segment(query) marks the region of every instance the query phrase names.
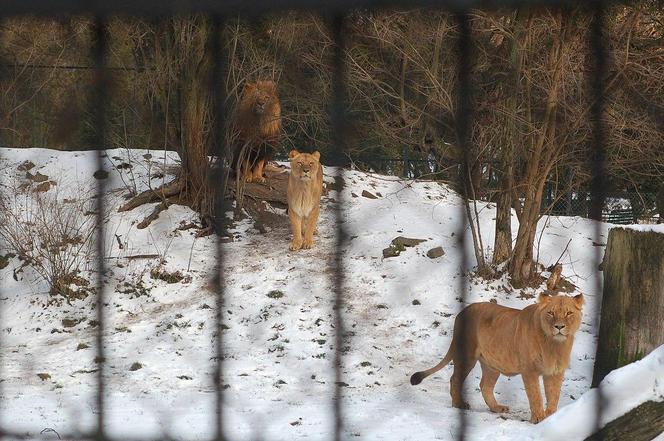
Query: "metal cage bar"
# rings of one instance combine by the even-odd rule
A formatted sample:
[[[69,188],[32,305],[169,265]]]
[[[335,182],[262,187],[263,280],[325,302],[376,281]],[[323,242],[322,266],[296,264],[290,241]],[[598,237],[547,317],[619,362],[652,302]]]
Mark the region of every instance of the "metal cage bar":
[[[0,333],[0,378],[3,375],[4,359],[2,355],[3,342],[2,333]],[[5,69],[4,60],[1,52],[0,54],[0,84],[4,83]],[[5,438],[3,429],[0,423],[0,441],[1,441]],[[4,302],[0,301],[0,318],[3,314],[3,303]],[[0,283],[0,299],[3,295],[3,285],[4,284]],[[3,385],[0,381],[0,397],[4,396],[3,395]],[[0,12],[0,25],[3,23],[4,17]],[[2,33],[0,33],[0,46],[2,43]],[[0,421],[2,421],[2,414],[0,411]],[[2,155],[0,153],[0,160],[2,159]]]
[[[160,16],[190,14],[209,14],[226,15],[239,14],[249,16],[257,16],[287,10],[296,10],[315,11],[326,14],[337,15],[353,10],[396,8],[404,8],[404,0],[337,0],[333,2],[304,0],[289,0],[285,2],[276,2],[269,0],[254,0],[250,2],[239,0],[232,0],[221,2],[213,0],[192,0],[185,2],[177,0],[146,0],[142,1],[120,0],[113,2],[87,2],[76,0],[26,0],[20,1],[0,0],[0,9],[6,15],[74,15],[97,14],[107,15],[119,13],[141,16]],[[495,10],[539,7],[548,8],[588,7],[594,5],[594,0],[492,0],[412,0],[407,3],[408,8],[434,8],[461,11],[473,9]]]
[[[344,24],[345,20],[345,15],[335,15],[330,24],[333,43],[333,94],[332,121],[336,151],[338,157],[337,170],[335,178],[339,184],[335,206],[336,238],[332,271],[333,271],[335,347],[334,363],[335,385],[332,407],[334,423],[333,439],[337,441],[341,440],[344,426],[344,419],[342,401],[342,351],[345,339],[344,334],[343,306],[344,302],[343,298],[345,277],[343,265],[343,252],[346,241],[346,234],[343,216],[344,194],[344,177],[343,166],[346,149],[345,138],[346,123],[345,104],[345,57],[346,41]]]
[[[604,122],[605,96],[606,87],[605,82],[607,70],[607,55],[604,40],[604,2],[600,0],[595,0],[593,4],[591,22],[588,38],[590,51],[593,55],[593,63],[589,78],[589,85],[591,89],[591,111],[590,115],[592,130],[591,154],[589,156],[592,180],[591,185],[591,197],[590,218],[596,220],[594,234],[596,243],[601,243],[602,229],[601,222],[606,193],[605,186],[606,162],[606,154],[605,150],[606,142]],[[598,398],[595,411],[595,425],[598,436],[604,437],[599,431],[606,397],[602,394],[602,386],[597,384]],[[602,273],[598,270],[594,281],[596,294],[600,294],[602,290]],[[595,255],[598,263],[602,260],[602,247],[596,247]],[[599,331],[601,304],[598,304],[596,322]]]
[[[96,212],[97,216],[97,273],[96,296],[97,323],[96,344],[98,368],[97,375],[97,395],[96,399],[97,413],[97,420],[96,439],[102,441],[107,438],[104,427],[106,406],[105,399],[106,387],[104,378],[106,365],[104,344],[105,316],[106,299],[105,292],[105,277],[106,267],[104,258],[105,250],[105,232],[104,227],[106,179],[100,178],[97,182]],[[91,55],[95,65],[95,72],[93,96],[94,134],[93,146],[98,149],[96,166],[98,171],[104,170],[104,150],[106,146],[106,111],[108,104],[108,91],[109,83],[107,73],[105,69],[108,46],[107,42],[108,38],[105,19],[101,16],[95,16],[93,30],[93,43]]]
[[[461,191],[462,203],[460,207],[460,216],[461,222],[457,233],[459,246],[462,254],[459,283],[461,307],[465,308],[468,290],[467,269],[469,265],[469,257],[466,250],[466,232],[472,220],[467,217],[468,195],[467,181],[469,175],[470,130],[472,118],[472,95],[470,74],[471,70],[470,52],[472,48],[469,18],[467,11],[456,12],[455,17],[459,31],[457,46],[458,104],[456,119],[457,135],[462,157],[461,169],[462,173],[459,173],[459,187]],[[473,366],[467,367],[461,361],[459,368],[455,365],[452,383],[458,369],[461,375],[458,391],[460,403],[464,403],[464,378]],[[458,416],[459,426],[457,432],[457,440],[462,441],[466,440],[467,432],[467,416],[464,409],[459,409]],[[466,332],[467,321],[462,316],[456,315],[460,326],[459,331],[463,336]],[[465,360],[467,355],[465,346],[460,345],[459,359]],[[450,389],[454,389],[454,384],[450,384]]]
[[[213,148],[217,161],[218,167],[212,171],[210,183],[215,189],[214,216],[215,231],[222,231],[224,218],[226,214],[226,205],[223,192],[227,187],[228,176],[224,169],[225,160],[228,156],[229,147],[225,141],[225,128],[226,112],[224,106],[226,98],[223,76],[225,61],[223,46],[221,42],[221,32],[224,20],[218,15],[212,15],[211,20],[211,30],[209,38],[210,54],[213,60],[210,86],[212,90],[214,113],[214,127]],[[224,398],[223,363],[224,358],[223,339],[223,316],[225,300],[225,255],[222,241],[218,237],[216,245],[216,263],[213,284],[216,297],[215,331],[216,335],[216,348],[214,377],[215,393],[215,441],[221,441],[225,439],[224,432],[225,428],[223,418]]]

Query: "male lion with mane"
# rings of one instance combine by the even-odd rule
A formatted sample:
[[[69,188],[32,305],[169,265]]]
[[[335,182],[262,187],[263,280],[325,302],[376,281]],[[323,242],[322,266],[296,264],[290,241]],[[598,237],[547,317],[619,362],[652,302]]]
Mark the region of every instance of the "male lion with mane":
[[[500,374],[511,376],[521,374],[530,406],[532,423],[537,423],[557,410],[564,371],[568,366],[575,333],[580,325],[584,299],[582,294],[572,297],[562,295],[556,296],[541,294],[537,303],[520,310],[502,306],[489,302],[472,304],[462,310],[455,319],[453,337],[449,350],[441,362],[430,369],[413,374],[410,380],[412,385],[417,385],[425,378],[446,366],[450,361],[454,361],[454,369],[450,382],[450,391],[453,407],[469,409],[469,405],[461,400],[462,383],[479,359],[482,370],[480,388],[483,397],[491,412],[508,412],[507,407],[497,403],[493,391]],[[540,387],[539,376],[543,377],[547,406],[544,410]]]
[[[289,159],[291,168],[287,190],[288,211],[293,237],[289,249],[293,251],[312,248],[314,242],[313,238],[320,210],[320,202],[323,186],[323,171],[320,161],[320,153],[317,151],[311,154],[299,152],[293,149],[289,154]]]
[[[244,87],[243,93],[234,115],[233,124],[233,141],[234,146],[232,164],[234,169],[239,176],[247,182],[265,182],[263,175],[264,166],[272,157],[278,145],[281,132],[281,109],[275,83],[270,80],[247,82]]]

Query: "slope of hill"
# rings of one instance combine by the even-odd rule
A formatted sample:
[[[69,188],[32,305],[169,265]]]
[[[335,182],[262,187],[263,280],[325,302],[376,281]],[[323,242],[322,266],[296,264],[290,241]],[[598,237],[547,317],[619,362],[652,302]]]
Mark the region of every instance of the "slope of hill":
[[[445,186],[434,182],[405,182],[396,178],[351,171],[344,172],[343,217],[349,240],[342,257],[345,276],[343,318],[347,334],[342,353],[344,428],[348,438],[399,440],[451,439],[457,428],[457,410],[449,405],[450,366],[414,388],[407,382],[413,372],[437,363],[449,346],[454,315],[460,310],[460,276],[474,264],[470,239],[466,241],[470,264],[464,269],[457,239],[462,210],[459,196]],[[178,439],[205,439],[213,434],[215,294],[212,290],[216,242],[214,237],[196,238],[196,230],[187,228],[198,217],[187,207],[172,206],[145,230],[135,227],[153,208],[148,205],[123,213],[116,212],[130,191],[140,191],[172,178],[178,156],[161,152],[109,150],[105,159],[108,168],[115,166],[106,180],[108,209],[104,257],[108,270],[105,342],[107,361],[107,425],[112,436],[170,435]],[[232,242],[224,243],[226,283],[223,333],[226,431],[232,440],[319,439],[329,436],[333,427],[332,412],[334,343],[332,273],[335,241],[334,204],[341,196],[331,189],[324,198],[315,249],[288,253],[289,231],[286,216],[279,217],[260,234],[247,219],[235,222]],[[35,434],[47,426],[65,434],[92,430],[96,419],[95,296],[69,302],[48,294],[49,286],[15,256],[1,271],[0,303],[2,371],[0,421],[13,429]],[[590,386],[600,297],[596,284],[597,248],[593,242],[605,243],[608,225],[601,224],[602,237],[595,239],[595,222],[580,218],[552,217],[541,219],[538,240],[538,259],[546,268],[562,255],[564,274],[588,299],[561,395],[561,408],[576,402]],[[94,193],[95,153],[1,149],[0,158],[1,190],[16,213],[25,217],[34,212],[36,198],[87,207]],[[467,379],[469,439],[491,439],[517,433],[532,437],[528,404],[520,377],[501,378],[496,388],[497,397],[512,409],[505,415],[490,414],[479,392],[479,365]],[[513,290],[505,278],[489,281],[471,278],[466,302],[489,301],[520,308],[534,301],[535,290]],[[383,258],[382,252],[397,235],[425,240],[395,257]],[[480,223],[485,244],[493,244],[493,205],[479,202]],[[95,260],[84,258],[84,278],[94,281]],[[427,251],[441,245],[444,256],[429,259]],[[46,192],[33,191],[43,181],[52,182]],[[361,195],[365,189],[378,197],[372,199]],[[328,183],[334,170],[326,169]]]

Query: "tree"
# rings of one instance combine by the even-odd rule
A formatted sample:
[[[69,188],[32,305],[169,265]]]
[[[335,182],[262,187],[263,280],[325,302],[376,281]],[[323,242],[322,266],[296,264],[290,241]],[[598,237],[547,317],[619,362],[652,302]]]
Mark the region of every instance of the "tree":
[[[661,324],[664,317],[664,234],[617,228],[612,228],[609,233],[602,269],[604,277],[599,338],[593,376],[593,386],[597,386],[609,372],[641,358],[660,346],[664,340],[664,328]]]
[[[138,60],[142,64],[150,64],[156,68],[150,72],[160,112],[164,115],[166,145],[179,153],[181,160],[181,169],[176,179],[156,189],[151,189],[136,196],[121,207],[119,211],[126,211],[148,202],[161,201],[147,220],[153,219],[172,203],[186,204],[199,212],[205,226],[211,227],[215,203],[215,189],[210,184],[211,165],[209,159],[214,138],[212,127],[212,101],[213,97],[212,70],[213,57],[218,56],[211,51],[211,25],[208,18],[198,17],[171,18],[157,25],[138,23],[145,32],[133,34],[139,36],[131,41],[137,49],[132,51],[140,57],[149,57],[149,62]],[[147,50],[137,50],[145,45]]]

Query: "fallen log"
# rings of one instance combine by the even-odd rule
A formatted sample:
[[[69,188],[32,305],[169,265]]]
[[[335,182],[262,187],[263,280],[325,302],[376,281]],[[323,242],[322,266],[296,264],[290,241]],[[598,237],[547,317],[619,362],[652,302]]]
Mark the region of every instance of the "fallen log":
[[[664,432],[664,401],[660,402],[648,401],[638,406],[622,416],[608,423],[600,430],[585,440],[586,441],[651,441],[659,435]]]

